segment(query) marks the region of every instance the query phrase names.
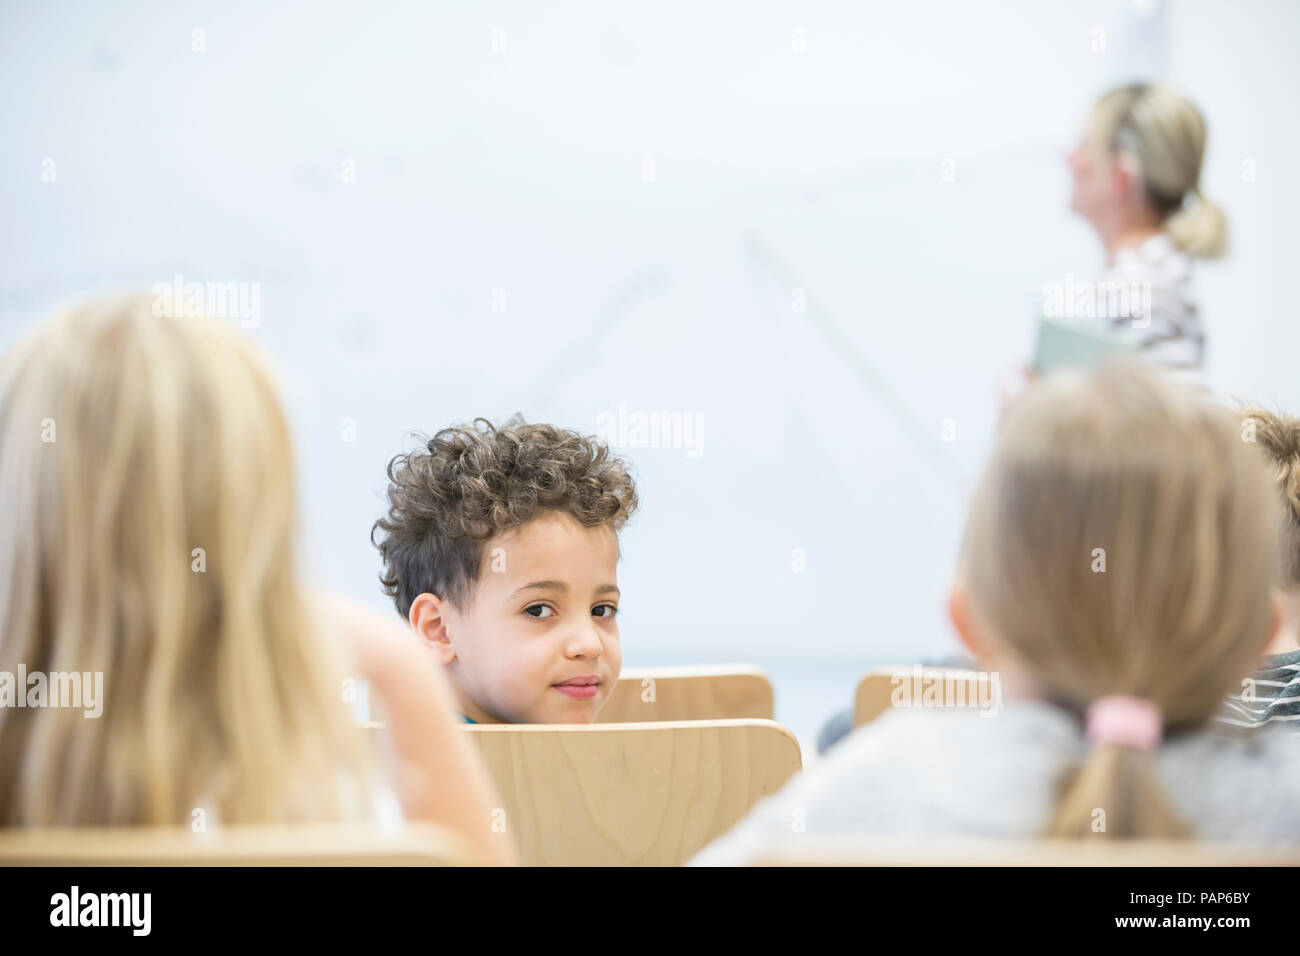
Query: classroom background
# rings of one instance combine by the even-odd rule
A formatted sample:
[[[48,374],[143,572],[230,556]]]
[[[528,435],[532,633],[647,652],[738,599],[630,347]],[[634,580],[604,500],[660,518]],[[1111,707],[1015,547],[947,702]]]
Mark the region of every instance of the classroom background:
[[[1212,388],[1271,406],[1300,409],[1300,328],[1289,291],[1300,246],[1298,128],[1300,6],[1285,2],[1029,2],[608,4],[584,1],[554,5],[519,3],[7,3],[0,7],[0,109],[8,135],[0,163],[0,349],[69,297],[177,281],[246,284],[258,305],[249,331],[274,355],[294,422],[303,488],[304,553],[311,578],[383,608],[369,529],[383,507],[384,465],[417,431],[512,414],[611,436],[637,473],[643,509],[621,538],[624,667],[753,661],[767,669],[776,687],[776,717],[808,743],[869,666],[943,657],[958,650],[942,613],[968,492],[998,416],[998,381],[1027,358],[1045,283],[1093,276],[1102,253],[1088,225],[1069,212],[1066,159],[1093,99],[1122,80],[1165,80],[1199,104],[1210,126],[1202,189],[1229,217],[1230,256],[1198,266]],[[660,415],[685,427],[669,447],[637,446],[636,415]]]

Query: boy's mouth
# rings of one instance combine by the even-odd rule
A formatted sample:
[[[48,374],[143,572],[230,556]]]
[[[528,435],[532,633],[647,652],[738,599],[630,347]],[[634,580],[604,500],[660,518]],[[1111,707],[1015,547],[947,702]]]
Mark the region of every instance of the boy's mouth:
[[[588,699],[596,696],[600,683],[599,677],[592,675],[572,679],[552,685],[557,690],[571,697],[583,699]]]

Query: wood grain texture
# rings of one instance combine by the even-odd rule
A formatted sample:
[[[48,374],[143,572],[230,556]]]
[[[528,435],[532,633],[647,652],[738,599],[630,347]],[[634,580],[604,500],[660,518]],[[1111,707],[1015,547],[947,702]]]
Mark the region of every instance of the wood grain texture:
[[[774,715],[774,694],[771,682],[759,668],[748,665],[717,665],[698,667],[624,669],[610,697],[597,715],[597,723],[734,719],[746,718],[772,720]]]
[[[592,725],[488,725],[464,727],[481,754],[504,802],[504,823],[520,848],[522,861],[528,865],[680,865],[746,815],[758,800],[780,789],[801,767],[799,745],[790,730],[765,719]]]
[[[409,823],[396,831],[363,824],[280,826],[230,826],[206,833],[194,833],[187,827],[150,828],[0,829],[0,866],[445,866],[474,865],[475,856],[467,842],[450,830],[428,823]]]
[[[930,839],[809,833],[790,837],[767,851],[752,864],[758,866],[1142,866],[1300,866],[1300,851],[1288,847],[1239,845],[1190,841],[1024,840]]]

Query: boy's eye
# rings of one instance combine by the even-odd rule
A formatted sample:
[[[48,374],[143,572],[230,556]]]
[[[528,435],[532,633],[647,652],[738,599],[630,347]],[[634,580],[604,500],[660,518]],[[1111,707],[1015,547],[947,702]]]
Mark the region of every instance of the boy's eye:
[[[525,613],[536,618],[544,619],[554,615],[556,611],[548,605],[540,604],[536,604],[525,608]]]
[[[605,618],[612,618],[618,613],[618,608],[611,604],[603,604],[593,608],[593,616]],[[606,613],[596,613],[602,611]]]

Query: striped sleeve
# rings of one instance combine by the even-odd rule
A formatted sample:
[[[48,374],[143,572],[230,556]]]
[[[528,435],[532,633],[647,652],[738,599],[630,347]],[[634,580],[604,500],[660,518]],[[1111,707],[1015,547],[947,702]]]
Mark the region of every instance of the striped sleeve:
[[[1274,656],[1264,662],[1263,667],[1251,677],[1243,680],[1240,689],[1227,697],[1216,719],[1222,725],[1253,730],[1271,724],[1289,725],[1300,729],[1300,650]]]

